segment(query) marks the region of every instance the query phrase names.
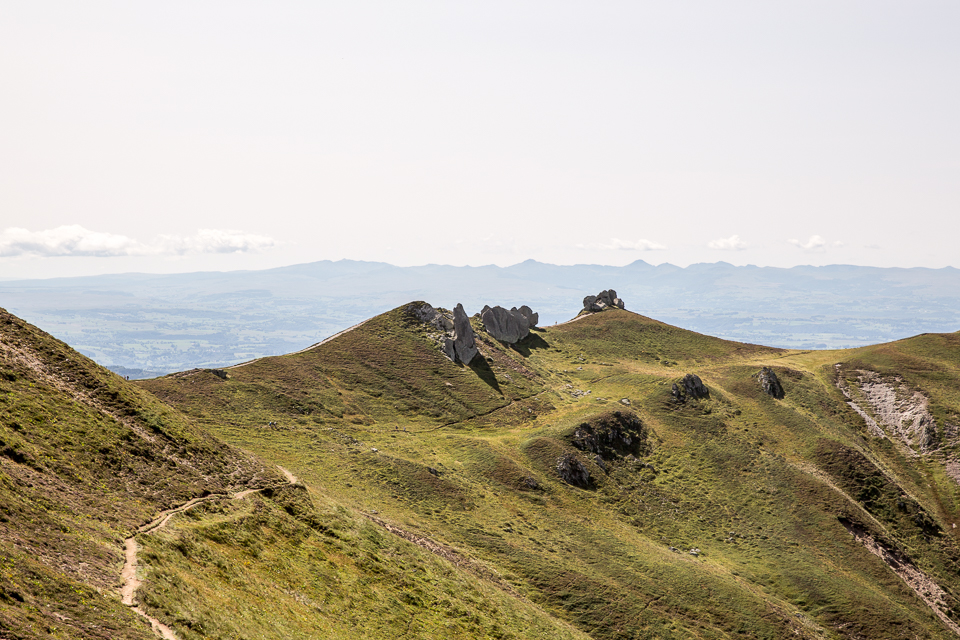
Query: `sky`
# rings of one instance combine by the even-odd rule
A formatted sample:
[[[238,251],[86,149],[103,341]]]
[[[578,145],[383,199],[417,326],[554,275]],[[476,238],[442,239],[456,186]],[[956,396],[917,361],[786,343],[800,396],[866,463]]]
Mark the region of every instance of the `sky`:
[[[0,21],[0,279],[139,271],[158,272],[251,269],[344,258],[398,264],[510,265],[530,258],[556,264],[692,263],[721,261],[768,266],[839,264],[912,267],[960,266],[960,2],[825,1],[499,2],[263,2],[203,0],[154,2],[7,0]]]

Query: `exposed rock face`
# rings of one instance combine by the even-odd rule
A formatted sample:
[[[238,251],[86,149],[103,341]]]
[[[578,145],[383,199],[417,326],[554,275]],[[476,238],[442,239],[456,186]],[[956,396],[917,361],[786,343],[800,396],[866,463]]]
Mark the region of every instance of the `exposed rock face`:
[[[597,296],[586,296],[583,301],[584,311],[593,313],[612,308],[625,309],[624,302],[617,296],[617,292],[612,289],[601,291]]]
[[[677,402],[684,402],[688,399],[700,399],[709,397],[709,391],[700,378],[694,374],[686,374],[680,382],[680,386],[676,383],[672,384],[671,394]]]
[[[469,320],[461,304],[455,308],[452,319],[425,302],[412,304],[407,307],[408,312],[418,321],[432,326],[442,332],[439,338],[441,349],[451,360],[465,364],[469,364],[478,352],[473,333]]]
[[[761,386],[764,392],[776,399],[783,399],[785,395],[783,388],[775,372],[768,367],[764,367],[757,373],[757,379]]]
[[[539,314],[533,311],[530,307],[526,305],[522,305],[518,311],[516,308],[512,308],[511,311],[517,311],[527,319],[530,328],[536,327],[539,321]]]
[[[448,332],[454,330],[454,324],[452,320],[432,307],[429,303],[414,303],[408,306],[407,309],[413,317],[425,324],[429,324],[442,331]]]
[[[468,318],[463,308],[462,304],[458,303],[454,310],[453,326],[454,334],[452,338],[447,338],[444,343],[444,352],[455,361],[465,364],[469,364],[478,352],[474,337],[473,331]]]
[[[705,398],[709,397],[709,391],[698,376],[694,374],[686,374],[682,381],[686,395],[695,399]]]
[[[529,335],[531,325],[527,316],[521,311],[515,308],[508,310],[499,306],[493,307],[485,306],[481,312],[481,319],[487,332],[496,339],[510,344],[515,344]],[[530,311],[531,316],[536,316],[535,320],[538,320],[538,315]],[[525,306],[521,309],[530,309]]]
[[[649,451],[648,431],[636,414],[628,411],[614,411],[596,417],[577,426],[573,433],[572,444],[580,450],[596,454],[605,460],[618,460],[629,455],[646,455]]]
[[[562,479],[569,484],[583,488],[589,487],[592,481],[591,477],[589,472],[580,460],[573,454],[566,454],[558,459],[556,465],[557,472]]]
[[[883,376],[870,370],[857,370],[856,382],[850,386],[843,376],[839,377],[837,385],[848,399],[848,404],[863,417],[872,435],[883,438],[888,436],[921,453],[930,453],[944,446],[953,446],[959,441],[957,428],[948,423],[944,423],[942,431],[938,431],[936,420],[929,410],[929,400],[922,392],[911,387],[899,376]],[[855,394],[858,386],[860,393]]]

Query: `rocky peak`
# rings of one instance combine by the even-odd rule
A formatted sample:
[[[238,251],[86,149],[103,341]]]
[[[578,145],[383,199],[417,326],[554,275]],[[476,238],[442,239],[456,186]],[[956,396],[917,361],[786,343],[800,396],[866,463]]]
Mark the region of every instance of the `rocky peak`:
[[[612,289],[601,291],[597,296],[588,295],[583,300],[583,311],[591,313],[598,312],[613,308],[621,309],[625,308],[624,302],[617,296],[617,292]]]
[[[429,304],[424,302],[412,304],[408,308],[409,313],[418,321],[433,327],[442,332],[439,338],[441,349],[451,360],[465,364],[469,364],[478,352],[473,331],[462,304],[458,303],[453,312],[452,318],[446,313],[434,308]]]

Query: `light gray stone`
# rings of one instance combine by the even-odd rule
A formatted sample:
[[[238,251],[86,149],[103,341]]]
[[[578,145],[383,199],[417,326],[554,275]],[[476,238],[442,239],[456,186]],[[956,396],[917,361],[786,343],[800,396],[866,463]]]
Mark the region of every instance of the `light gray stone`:
[[[511,344],[517,343],[529,334],[530,325],[528,319],[517,309],[508,310],[500,306],[492,307],[486,306],[480,315],[486,331],[497,340]]]
[[[528,305],[523,305],[519,308],[519,312],[527,319],[528,323],[531,328],[536,327],[539,321],[539,314],[533,311]]]
[[[454,310],[453,326],[454,332],[453,345],[453,349],[455,353],[455,360],[465,364],[469,364],[478,352],[472,328],[470,324],[469,319],[464,310],[462,304],[458,303]]]
[[[611,308],[624,309],[625,305],[622,299],[617,296],[617,292],[612,289],[601,291],[597,296],[588,295],[583,300],[583,310],[587,312],[594,313],[602,311]]]

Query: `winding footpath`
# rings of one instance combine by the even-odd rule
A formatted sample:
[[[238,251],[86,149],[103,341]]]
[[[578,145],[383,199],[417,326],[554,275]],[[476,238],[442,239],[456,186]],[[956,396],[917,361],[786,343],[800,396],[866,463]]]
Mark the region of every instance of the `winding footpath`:
[[[182,505],[163,511],[153,520],[139,527],[135,535],[125,539],[125,562],[121,572],[122,585],[120,591],[122,603],[147,620],[156,634],[165,640],[180,640],[172,629],[147,613],[136,601],[136,593],[142,582],[137,577],[138,562],[137,555],[139,550],[136,535],[151,533],[164,527],[176,514],[184,512],[199,504],[216,500],[230,499],[235,500],[243,499],[252,494],[260,492],[269,487],[262,487],[242,491],[232,495],[224,494],[214,494],[192,499]],[[277,465],[289,484],[295,484],[299,481],[292,473]]]

